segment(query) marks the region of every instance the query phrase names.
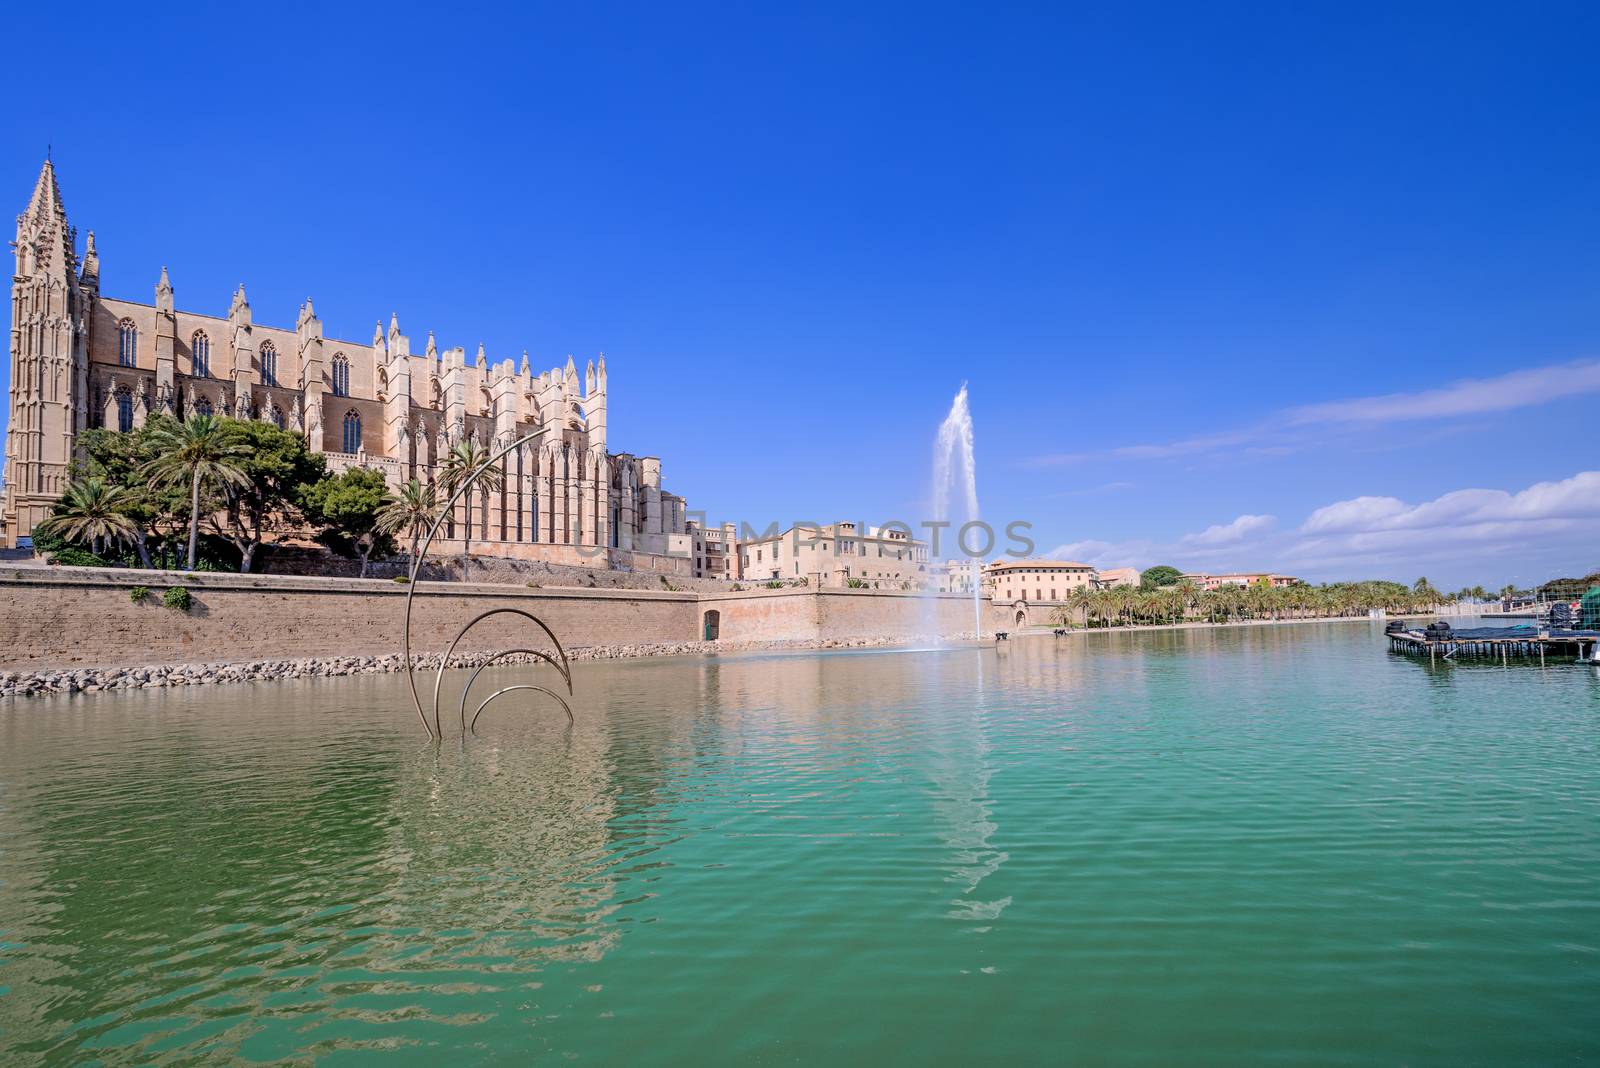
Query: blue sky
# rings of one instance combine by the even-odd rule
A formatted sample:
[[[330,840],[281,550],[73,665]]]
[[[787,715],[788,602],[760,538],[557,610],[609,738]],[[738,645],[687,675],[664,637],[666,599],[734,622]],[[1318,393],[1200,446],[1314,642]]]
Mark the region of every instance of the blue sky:
[[[547,365],[607,353],[613,448],[660,454],[668,485],[719,520],[916,519],[926,514],[933,434],[962,380],[970,383],[983,510],[991,519],[1031,521],[1039,547],[1112,564],[1284,569],[1315,579],[1372,577],[1494,584],[1600,567],[1600,458],[1593,414],[1600,395],[1600,87],[1592,57],[1600,10],[1586,5],[1217,5],[1111,10],[917,5],[792,10],[568,5],[470,9],[256,7],[245,22],[217,9],[75,9],[70,20],[36,4],[10,15],[12,33],[41,51],[7,68],[0,190],[21,211],[50,142],[72,222],[97,233],[107,294],[145,300],[165,263],[182,306],[223,314],[242,279],[259,322],[288,325],[309,293],[331,335],[362,339],[393,311],[409,334]]]

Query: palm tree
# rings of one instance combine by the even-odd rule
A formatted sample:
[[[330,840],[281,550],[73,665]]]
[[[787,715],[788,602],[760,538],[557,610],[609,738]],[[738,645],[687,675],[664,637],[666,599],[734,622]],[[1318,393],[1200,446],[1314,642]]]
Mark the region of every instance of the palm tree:
[[[397,498],[384,506],[378,513],[378,532],[392,535],[409,529],[413,564],[418,554],[420,539],[438,516],[439,503],[433,486],[412,478],[402,486]]]
[[[487,466],[489,451],[476,438],[467,437],[454,443],[445,458],[440,478],[446,498],[451,497],[476,474],[473,490],[468,492],[464,503],[466,524],[463,533],[462,580],[466,579],[470,561],[469,551],[472,519],[471,500],[474,491],[487,494],[498,490],[504,482],[501,470]]]
[[[202,490],[246,485],[248,478],[236,462],[249,453],[232,424],[213,416],[200,414],[191,416],[185,422],[162,423],[149,430],[150,442],[158,455],[140,470],[156,485],[164,487],[187,483],[190,494],[190,512],[186,571],[194,571],[196,560]]]
[[[103,544],[111,544],[134,540],[137,534],[137,526],[125,512],[132,504],[130,491],[108,484],[100,478],[87,477],[71,483],[49,518],[37,525],[41,533],[58,535],[77,544],[89,543],[92,551],[99,553]]]

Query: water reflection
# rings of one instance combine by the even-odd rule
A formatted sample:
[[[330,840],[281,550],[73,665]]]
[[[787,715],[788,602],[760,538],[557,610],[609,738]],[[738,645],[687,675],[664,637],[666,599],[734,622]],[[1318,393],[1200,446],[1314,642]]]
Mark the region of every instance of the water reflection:
[[[1037,1060],[1041,1049],[1076,1048],[1090,1061],[1238,1063],[1260,1053],[1265,1017],[1278,1060],[1333,1060],[1336,1042],[1290,993],[1314,988],[1344,999],[1341,1019],[1371,1019],[1376,1060],[1421,1061],[1379,980],[1403,966],[1425,1034],[1455,1036],[1479,1059],[1549,1063],[1592,1051],[1570,1029],[1600,986],[1591,931],[1600,682],[1591,668],[1430,671],[1388,658],[1378,632],[1356,625],[1070,636],[922,653],[781,654],[575,666],[577,723],[538,701],[497,705],[473,740],[420,743],[402,680],[381,677],[55,699],[0,707],[0,1040],[5,1063],[306,1061],[364,1051],[451,1063],[581,1056],[603,1063],[681,1062],[718,1049],[729,1059]],[[1208,1046],[1189,1044],[1200,1021],[1213,1025]],[[1537,1051],[1505,1044],[1534,1034]]]

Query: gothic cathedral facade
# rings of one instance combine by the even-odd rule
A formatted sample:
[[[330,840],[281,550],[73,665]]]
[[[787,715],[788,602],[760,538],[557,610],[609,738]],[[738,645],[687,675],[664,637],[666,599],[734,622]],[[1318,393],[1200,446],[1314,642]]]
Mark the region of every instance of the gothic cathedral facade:
[[[532,374],[527,355],[490,364],[481,345],[470,362],[463,348],[438,349],[430,332],[424,351],[415,355],[395,316],[365,344],[326,338],[310,299],[301,306],[293,330],[256,324],[242,284],[233,295],[226,318],[177,310],[167,270],[162,267],[151,305],[101,296],[99,255],[92,230],[79,260],[75,228],[69,225],[52,163],[46,161],[16,231],[10,343],[10,406],[0,513],[0,547],[23,545],[71,481],[77,433],[92,426],[131,431],[159,412],[181,418],[203,413],[264,420],[304,434],[311,449],[325,453],[332,471],[360,465],[381,470],[392,487],[412,478],[429,484],[454,444],[470,437],[496,450],[527,436],[530,440],[501,459],[502,485],[472,509],[472,547],[481,554],[631,568],[631,554],[678,555],[688,548],[684,499],[662,491],[659,458],[607,451],[607,372],[603,354],[580,374],[570,355],[564,367]]]

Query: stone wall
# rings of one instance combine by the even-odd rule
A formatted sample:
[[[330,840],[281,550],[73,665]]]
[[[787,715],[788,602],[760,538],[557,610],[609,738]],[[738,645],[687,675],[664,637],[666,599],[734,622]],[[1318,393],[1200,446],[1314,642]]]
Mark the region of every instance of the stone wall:
[[[150,572],[130,570],[0,568],[0,667],[19,668],[195,663],[391,654],[399,650],[408,587],[387,581]],[[414,652],[439,652],[474,615],[497,608],[517,608],[541,617],[567,645],[615,644],[619,633],[636,642],[668,642],[696,636],[696,617],[693,594],[656,591],[530,589],[508,586],[420,583],[411,616]],[[517,617],[493,618],[477,626],[460,644],[463,651],[530,646],[547,649],[543,636]],[[163,591],[177,584],[189,590],[193,604],[187,612],[163,606]],[[144,601],[134,604],[129,591],[142,583],[151,591]]]
[[[594,566],[594,558],[581,557],[571,546],[547,546],[553,555],[548,559],[487,556],[474,552],[471,563],[472,580],[480,583],[601,588],[665,590],[670,586],[683,589],[728,590],[733,583],[729,580],[693,577],[690,558],[604,549],[603,567]],[[260,574],[350,578],[359,576],[359,561],[338,556],[321,546],[297,544],[265,544],[257,570]],[[423,577],[454,581],[460,570],[460,543],[441,538],[434,543],[424,564]],[[410,562],[404,558],[369,562],[368,577],[388,579],[409,574]],[[559,560],[557,550],[567,554]]]
[[[398,652],[408,586],[389,581],[261,575],[155,572],[121,569],[0,567],[0,669],[21,670],[386,655]],[[948,636],[971,630],[971,599],[958,596],[924,596],[890,591],[785,589],[735,592],[599,589],[429,582],[417,584],[412,617],[413,653],[438,653],[474,615],[497,608],[517,608],[542,618],[569,647],[685,642],[703,638],[707,611],[718,612],[718,639],[729,642],[916,637],[937,631]],[[546,645],[530,624],[515,617],[494,618],[477,626],[460,644],[463,652]],[[193,604],[187,612],[163,606],[162,593],[179,584],[189,590]],[[143,584],[148,596],[136,604],[130,593]]]
[[[718,611],[719,638],[733,640],[771,640],[888,637],[951,636],[973,630],[971,601],[968,597],[874,590],[788,588],[784,589],[701,594],[698,603],[703,629],[706,611]],[[985,628],[992,628],[992,620],[986,617]]]

